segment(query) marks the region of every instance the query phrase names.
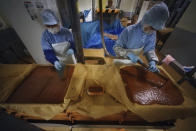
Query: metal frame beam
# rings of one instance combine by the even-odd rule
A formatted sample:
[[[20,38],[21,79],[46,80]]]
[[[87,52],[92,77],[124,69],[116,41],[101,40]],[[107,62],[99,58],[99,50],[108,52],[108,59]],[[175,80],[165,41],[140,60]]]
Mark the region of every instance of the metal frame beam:
[[[79,63],[83,63],[83,64],[85,63],[84,58],[83,48],[82,43],[81,32],[80,27],[79,12],[77,4],[78,0],[64,0],[66,1],[68,6],[67,7],[69,11],[69,16],[71,20],[71,27],[73,34],[75,42],[76,54],[77,60]]]

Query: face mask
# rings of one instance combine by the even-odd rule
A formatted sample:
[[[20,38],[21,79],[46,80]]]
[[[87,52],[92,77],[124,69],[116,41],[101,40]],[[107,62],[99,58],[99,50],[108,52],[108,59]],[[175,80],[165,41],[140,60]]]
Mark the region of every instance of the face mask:
[[[149,30],[145,30],[146,27],[148,27],[148,25],[144,25],[143,27],[143,31],[147,34],[151,34],[155,31],[154,30],[148,29]]]
[[[59,27],[56,27],[52,28],[48,28],[47,30],[53,34],[57,34],[60,30],[60,28]]]
[[[147,31],[143,31],[148,34],[151,34],[155,31],[153,30],[149,30]]]

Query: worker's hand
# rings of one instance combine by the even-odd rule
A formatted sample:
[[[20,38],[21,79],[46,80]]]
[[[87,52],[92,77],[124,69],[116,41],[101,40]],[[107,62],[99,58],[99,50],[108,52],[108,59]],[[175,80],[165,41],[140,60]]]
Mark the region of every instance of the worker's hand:
[[[117,57],[126,57],[127,52],[125,51],[127,50],[119,46],[114,46],[113,49]]]
[[[155,61],[151,61],[149,62],[149,66],[148,70],[152,72],[160,72],[158,68],[156,66],[156,62]]]
[[[127,55],[130,60],[134,63],[137,63],[139,60],[142,64],[143,63],[141,59],[139,57],[132,53],[128,53],[128,55]]]
[[[62,66],[59,61],[55,61],[54,63],[54,67],[57,68],[55,69],[59,71],[62,70],[63,67]]]
[[[118,35],[114,35],[106,33],[104,33],[104,37],[105,36],[113,40],[117,40],[118,39]]]
[[[69,49],[68,48],[67,55],[71,55],[75,53],[74,52],[73,49]]]

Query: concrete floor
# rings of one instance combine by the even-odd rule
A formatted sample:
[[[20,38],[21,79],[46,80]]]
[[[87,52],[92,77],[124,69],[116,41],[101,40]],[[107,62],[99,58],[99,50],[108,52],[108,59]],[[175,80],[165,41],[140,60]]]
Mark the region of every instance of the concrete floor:
[[[178,120],[176,124],[176,127],[172,128],[166,131],[196,131],[196,127],[195,124],[196,118],[189,118],[185,120]],[[165,130],[157,129],[124,129],[108,128],[73,128],[72,131],[163,131]],[[47,131],[70,131],[70,129],[69,128],[61,127],[48,127],[38,126]]]
[[[189,117],[191,118],[187,118],[183,120],[182,119],[178,119],[175,125],[176,125],[175,127],[169,130],[170,131],[196,131],[196,117]],[[196,88],[193,87],[186,81],[182,83],[181,86],[182,88],[186,89],[186,90],[191,98],[193,98],[196,102]],[[163,66],[167,71],[174,79],[176,81],[180,80],[181,77],[174,69],[167,65],[163,65]]]
[[[164,130],[152,129],[125,129],[111,128],[73,128],[72,131],[162,131]],[[43,129],[47,131],[70,131],[70,129],[69,128],[61,127],[40,127]]]

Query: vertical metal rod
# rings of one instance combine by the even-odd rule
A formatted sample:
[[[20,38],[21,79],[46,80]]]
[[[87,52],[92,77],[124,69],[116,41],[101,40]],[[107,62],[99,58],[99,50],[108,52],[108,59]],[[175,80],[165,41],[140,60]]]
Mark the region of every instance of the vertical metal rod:
[[[79,17],[79,13],[77,5],[77,0],[66,0],[68,5],[67,7],[68,7],[69,12],[69,16],[71,20],[71,26],[75,42],[75,46],[76,50],[77,61],[80,63],[84,63],[82,64],[86,63],[84,61],[84,55],[83,50],[81,37],[80,22]]]
[[[95,0],[92,0],[92,21],[94,21],[95,15]]]
[[[188,7],[191,2],[191,0],[186,0],[183,4],[179,9],[177,13],[175,18],[174,19],[171,24],[171,28],[172,26],[174,28],[184,13]]]
[[[110,55],[107,50],[105,44],[103,32],[103,18],[102,5],[102,0],[99,0],[99,4],[100,14],[100,19],[101,33],[102,45],[105,53],[106,53],[107,56],[111,56]]]
[[[121,0],[117,0],[117,4],[116,8],[120,9]]]
[[[137,0],[137,4],[135,10],[135,14],[139,14],[139,10],[140,2],[142,1],[138,0]]]
[[[61,23],[63,27],[68,28],[70,27],[69,10],[68,12],[67,4],[65,2],[67,1],[63,0],[56,0],[57,7],[59,12],[60,16]]]

